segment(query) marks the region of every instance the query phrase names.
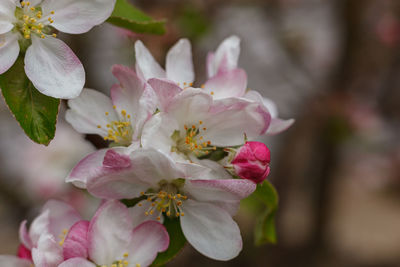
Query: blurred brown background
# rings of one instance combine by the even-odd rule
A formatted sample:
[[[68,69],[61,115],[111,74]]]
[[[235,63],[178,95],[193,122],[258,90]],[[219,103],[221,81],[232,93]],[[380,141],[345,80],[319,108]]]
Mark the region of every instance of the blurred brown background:
[[[278,244],[255,247],[253,241],[254,216],[250,205],[245,203],[237,217],[244,239],[244,248],[239,257],[229,262],[216,262],[206,258],[187,246],[181,254],[167,266],[198,266],[311,267],[315,266],[388,267],[400,266],[400,89],[400,0],[263,0],[138,0],[133,3],[154,17],[168,19],[168,32],[165,36],[133,35],[106,24],[96,28],[87,34],[78,36],[63,36],[84,63],[87,74],[87,86],[107,93],[114,80],[110,71],[111,65],[117,63],[134,66],[133,42],[141,38],[162,65],[166,51],[182,36],[192,40],[197,86],[205,80],[205,58],[208,51],[214,50],[223,39],[233,34],[242,38],[240,64],[248,73],[249,87],[276,101],[282,118],[296,118],[296,123],[287,132],[264,140],[272,152],[272,169],[270,180],[277,188],[280,195],[280,206],[277,220]],[[4,106],[1,111],[0,148],[0,254],[15,253],[18,242],[17,232],[19,222],[36,214],[40,205],[48,196],[70,200],[89,215],[95,206],[89,196],[83,196],[63,183],[63,178],[80,158],[95,148],[61,121],[56,137],[64,131],[66,138],[52,144],[54,152],[30,144]],[[44,185],[55,184],[50,191],[35,181],[45,178]]]

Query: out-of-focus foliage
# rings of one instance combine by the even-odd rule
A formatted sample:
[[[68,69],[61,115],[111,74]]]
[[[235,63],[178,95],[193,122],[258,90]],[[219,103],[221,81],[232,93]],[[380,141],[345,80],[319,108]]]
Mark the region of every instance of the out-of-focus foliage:
[[[154,20],[136,8],[132,5],[126,0],[117,0],[114,10],[110,18],[106,21],[116,26],[124,28],[136,33],[161,34],[165,34],[165,21]]]
[[[23,56],[20,56],[14,65],[7,72],[0,76],[0,86],[2,89],[2,93],[9,108],[29,138],[40,144],[48,145],[55,135],[57,118],[60,100],[43,95],[36,89],[27,77],[24,70],[24,60]]]

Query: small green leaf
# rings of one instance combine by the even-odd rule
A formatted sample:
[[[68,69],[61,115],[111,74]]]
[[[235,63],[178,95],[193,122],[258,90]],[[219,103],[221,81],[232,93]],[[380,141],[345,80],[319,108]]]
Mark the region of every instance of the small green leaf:
[[[258,186],[256,190],[253,194],[254,198],[263,204],[264,210],[261,214],[257,219],[255,229],[255,243],[257,246],[262,245],[268,243],[276,243],[275,219],[275,215],[278,207],[279,198],[277,193],[275,189],[272,184],[266,181]]]
[[[124,28],[136,33],[142,33],[157,34],[161,35],[165,33],[165,20],[154,20],[136,8],[132,5],[126,0],[117,0],[113,13],[107,21],[108,22],[116,26]]]
[[[42,94],[34,87],[27,77],[24,71],[24,57],[20,55],[15,63],[7,72],[0,76],[0,86],[4,98],[9,108],[25,132],[27,136],[37,143],[41,144],[48,145],[55,135],[57,118],[59,108],[60,100],[49,97]]]
[[[171,219],[165,216],[164,222],[164,226],[165,226],[168,232],[170,239],[170,243],[169,247],[165,252],[159,253],[157,257],[151,266],[152,267],[158,267],[162,266],[173,259],[182,249],[186,243],[186,239],[181,229],[180,222],[179,218]]]

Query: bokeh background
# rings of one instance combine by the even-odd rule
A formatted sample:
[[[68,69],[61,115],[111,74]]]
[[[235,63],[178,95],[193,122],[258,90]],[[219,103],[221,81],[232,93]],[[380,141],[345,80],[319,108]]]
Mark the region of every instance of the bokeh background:
[[[205,58],[208,51],[215,50],[223,39],[234,34],[242,38],[240,64],[248,73],[250,87],[275,101],[282,118],[296,118],[296,123],[285,133],[262,140],[270,147],[272,154],[272,171],[269,178],[280,194],[280,205],[277,217],[278,244],[254,247],[253,233],[255,217],[251,203],[245,201],[237,217],[244,240],[244,248],[239,257],[229,262],[216,262],[203,257],[188,245],[178,257],[166,266],[196,266],[311,267],[315,266],[372,267],[400,267],[400,8],[399,0],[157,0],[139,0],[131,2],[155,18],[167,20],[167,35],[157,36],[131,34],[107,24],[97,27],[87,34],[76,36],[62,36],[82,60],[87,72],[87,86],[108,93],[114,81],[109,68],[115,63],[134,66],[134,41],[141,38],[162,65],[167,51],[179,38],[186,37],[192,40],[197,86],[205,80]],[[55,139],[48,148],[34,144],[26,138],[2,100],[0,114],[0,254],[14,254],[18,245],[18,227],[21,220],[34,218],[43,202],[52,197],[67,200],[89,217],[99,202],[64,183],[63,179],[78,160],[103,144],[97,137],[78,135],[60,116]]]

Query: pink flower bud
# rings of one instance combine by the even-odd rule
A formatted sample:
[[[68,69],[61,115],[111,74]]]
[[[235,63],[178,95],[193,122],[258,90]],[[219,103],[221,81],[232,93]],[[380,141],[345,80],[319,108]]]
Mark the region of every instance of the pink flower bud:
[[[270,164],[270,152],[266,145],[260,142],[246,142],[246,144],[239,148],[235,157],[232,162],[235,172],[240,178],[250,180],[256,183],[260,183],[264,181],[267,177],[270,171],[269,162]]]
[[[22,259],[32,260],[32,258],[31,251],[28,249],[22,244],[21,244],[18,249],[17,256]]]

